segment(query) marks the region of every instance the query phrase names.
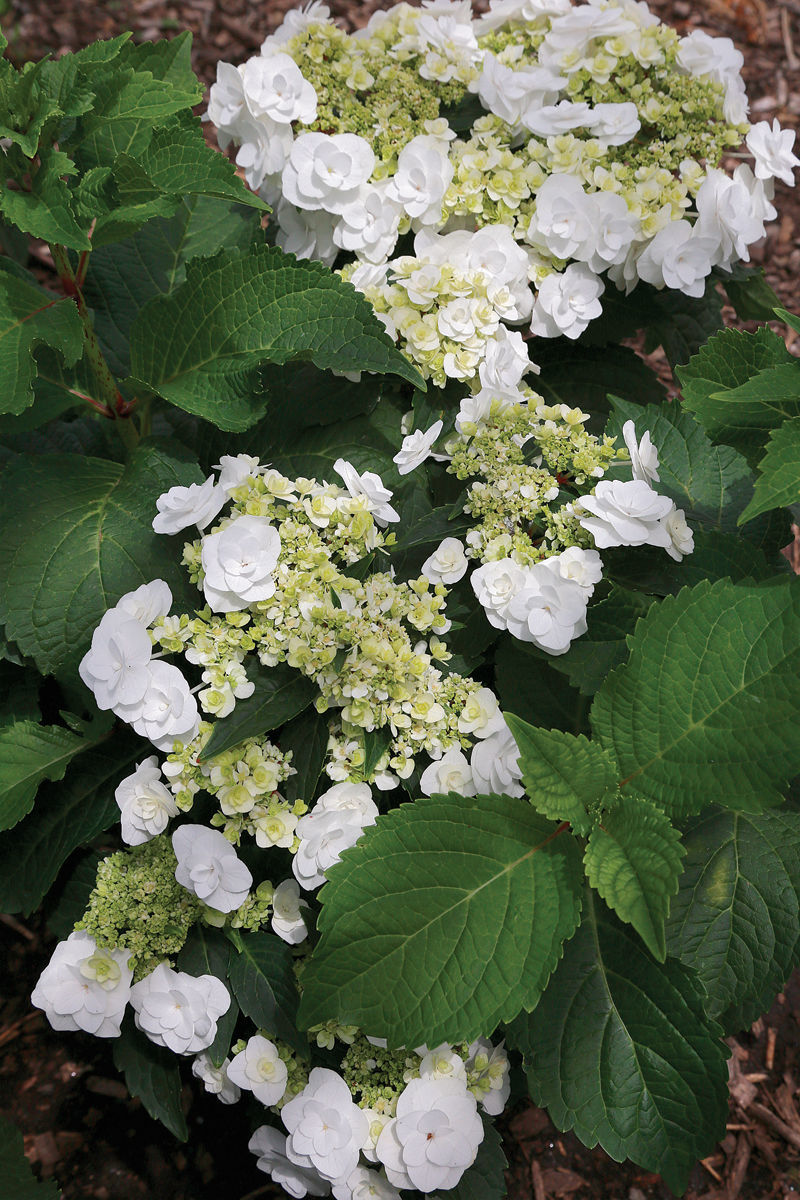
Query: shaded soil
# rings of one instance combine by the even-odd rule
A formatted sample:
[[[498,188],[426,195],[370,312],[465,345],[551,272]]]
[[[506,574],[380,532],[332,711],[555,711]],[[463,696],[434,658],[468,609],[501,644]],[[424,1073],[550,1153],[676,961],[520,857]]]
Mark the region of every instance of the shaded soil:
[[[29,1004],[28,996],[53,947],[40,918],[26,924],[4,916],[0,928],[0,1109],[24,1131],[26,1152],[42,1177],[57,1177],[66,1200],[275,1200],[281,1195],[255,1167],[236,1105],[228,1108],[189,1085],[183,1090],[191,1140],[182,1147],[129,1098],[113,1065],[109,1044],[83,1035],[56,1034]],[[800,1195],[800,1062],[800,975],[749,1032],[731,1041],[731,1100],[727,1137],[692,1173],[686,1200],[785,1200]],[[206,83],[213,81],[218,59],[238,62],[253,53],[294,1],[271,0],[261,7],[244,0],[107,0],[101,5],[79,0],[0,0],[2,26],[17,61],[79,48],[87,42],[131,28],[137,40],[155,39],[188,28],[195,34],[195,69]],[[745,73],[754,116],[795,128],[800,124],[800,0],[650,0],[653,10],[684,32],[695,26],[733,39],[745,54]],[[509,1200],[666,1200],[671,1194],[659,1179],[634,1166],[614,1163],[602,1150],[587,1151],[573,1136],[557,1133],[544,1112],[521,1101],[502,1122],[508,1159]],[[754,254],[786,308],[800,310],[800,198],[779,183],[776,202],[781,216]],[[381,1],[328,0],[336,16],[349,24],[363,24]],[[776,325],[796,354],[798,336]]]

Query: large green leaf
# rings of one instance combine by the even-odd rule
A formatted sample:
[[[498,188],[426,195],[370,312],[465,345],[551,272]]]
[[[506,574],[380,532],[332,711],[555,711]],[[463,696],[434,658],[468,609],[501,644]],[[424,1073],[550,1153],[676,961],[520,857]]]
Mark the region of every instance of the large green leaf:
[[[779,802],[787,780],[800,771],[800,730],[796,718],[800,697],[800,586],[782,582],[771,585],[733,584],[724,580],[712,585],[705,582],[663,600],[635,627],[628,663],[614,671],[595,697],[590,717],[596,738],[617,757],[622,787],[648,799],[677,817],[696,813],[714,799],[733,809],[757,811]]]
[[[547,657],[553,669],[566,675],[572,684],[585,695],[593,695],[613,669],[623,663],[628,656],[627,637],[633,630],[637,620],[648,612],[652,601],[651,596],[614,586],[607,597],[591,606],[587,618],[588,629],[586,634],[574,640],[565,654]]]
[[[14,190],[8,187],[0,187],[0,210],[9,221],[27,234],[80,251],[92,249],[87,233],[89,222],[82,224],[77,219],[72,207],[72,193],[64,177],[76,174],[75,164],[63,151],[47,145],[40,152],[38,165],[32,174],[27,188]]]
[[[32,808],[39,785],[45,780],[61,780],[69,764],[75,756],[96,743],[97,738],[85,737],[59,726],[42,726],[33,721],[18,721],[0,728],[0,829],[9,829],[18,823]],[[101,735],[107,736],[107,725]]]
[[[311,807],[326,760],[329,735],[328,717],[317,712],[316,708],[310,706],[281,729],[279,741],[282,753],[292,752],[291,764],[296,773],[284,782],[281,790],[286,799],[293,803],[298,797]]]
[[[631,929],[616,920],[601,902],[588,897],[580,930],[566,946],[564,956],[534,1013],[517,1019],[508,1031],[508,1041],[523,1052],[533,1102],[545,1107],[559,1130],[573,1130],[588,1147],[599,1143],[617,1162],[629,1158],[646,1169],[661,1174],[671,1190],[681,1194],[696,1159],[708,1153],[724,1134],[728,1108],[726,1049],[720,1038],[721,1030],[704,1010],[704,991],[692,972],[673,959],[659,965],[647,952]]]
[[[394,468],[391,458],[396,449],[389,444],[383,433],[372,422],[372,418],[361,418],[308,429],[290,439],[288,445],[278,444],[271,457],[277,467],[288,474],[336,482],[340,481],[333,464],[342,457],[360,471],[370,470],[379,474],[386,484]],[[263,445],[263,435],[254,443]]]
[[[307,708],[319,691],[308,677],[286,664],[280,664],[274,667],[258,666],[249,673],[255,689],[249,698],[239,701],[230,715],[215,722],[212,734],[202,751],[201,759],[205,761],[237,745],[247,738],[257,737],[279,727]]]
[[[738,520],[742,524],[769,510],[794,504],[800,501],[800,416],[786,421],[771,432],[764,457],[759,464],[759,476],[756,482],[754,497]]]
[[[660,548],[644,546],[612,551],[604,560],[609,576],[627,589],[639,589],[648,595],[663,596],[673,594],[704,581],[730,580],[734,582],[772,580],[788,566],[776,547],[769,545],[766,552],[746,536],[760,522],[760,517],[737,534],[701,528],[694,530],[694,551],[679,562],[674,561]],[[566,655],[553,660],[556,669],[569,668],[573,648],[577,662],[583,664],[584,657],[590,657],[586,682],[579,675],[572,677],[586,690],[597,690],[608,672],[601,674],[605,655],[610,669],[628,657],[624,644],[618,641],[626,632],[626,604],[612,604],[613,594],[607,601],[591,607],[588,616],[588,639],[593,640],[597,635],[599,642],[596,663],[589,647],[581,654],[582,638],[573,643]],[[781,532],[775,527],[761,529],[772,543],[774,532]],[[604,617],[596,632],[592,624],[593,615]],[[788,530],[777,539],[785,545],[792,534]],[[604,646],[606,633],[611,644]]]
[[[713,278],[708,278],[704,296],[697,298],[669,289],[658,290],[649,285],[640,283],[632,293],[626,294],[607,287],[602,299],[603,311],[601,317],[593,321],[579,341],[579,346],[603,346],[633,336],[640,330],[646,330],[646,353],[662,345],[671,365],[684,362],[722,325],[721,304]],[[626,392],[633,401],[638,397]],[[611,391],[620,394],[619,390],[612,387]]]
[[[105,611],[126,592],[155,578],[163,578],[174,590],[185,595],[186,583],[172,540],[155,534],[151,525],[158,495],[175,485],[196,482],[202,478],[197,466],[177,452],[143,443],[125,466],[103,460],[66,455],[18,455],[1,475],[5,494],[15,498],[0,515],[0,620],[7,624],[8,635],[47,673],[75,667]]]
[[[727,295],[729,301],[741,321],[774,321],[775,310],[779,303],[778,297],[766,280],[764,269],[741,263],[734,266],[727,272],[715,267],[714,273],[720,281]]]
[[[381,817],[335,867],[321,893],[322,909],[318,924],[322,937],[304,971],[300,1020],[306,1027],[331,1019],[358,1025],[394,1045],[469,1040],[535,1005],[580,915],[580,854],[572,837],[535,813],[527,801],[503,796],[464,797],[452,794],[421,799]]]
[[[309,1052],[307,1039],[297,1026],[298,992],[293,970],[293,959],[290,946],[273,934],[264,931],[242,935],[242,951],[231,950],[229,966],[229,980],[235,997],[243,1013],[270,1036],[277,1037],[287,1042],[301,1054]]]
[[[531,646],[521,643],[510,635],[504,635],[500,640],[495,656],[495,685],[503,711],[513,711],[531,724],[559,729],[575,734],[589,731],[586,718],[587,700],[554,670],[553,665],[559,660],[549,655],[540,655]]]
[[[685,852],[680,843],[680,833],[672,825],[665,813],[648,802],[632,796],[622,796],[591,832],[584,856],[584,864],[589,882],[622,920],[633,925],[653,955],[662,962],[666,956],[665,925],[671,898],[677,890]]]
[[[83,329],[76,305],[71,299],[58,299],[5,271],[0,270],[0,370],[4,382],[0,408],[3,413],[19,414],[34,402],[33,382],[38,372],[34,350],[43,344],[58,350],[68,365],[74,365],[83,352]]]
[[[665,399],[665,389],[652,369],[631,348],[620,346],[605,346],[601,348],[571,344],[567,352],[561,344],[550,347],[537,341],[534,357],[541,367],[541,373],[532,384],[548,404],[564,403],[589,411],[603,413],[608,412],[608,395],[623,396],[637,403],[646,402],[659,403]]]
[[[24,1153],[24,1143],[23,1134],[5,1116],[0,1116],[0,1174],[8,1200],[59,1200],[62,1194],[54,1180],[39,1181],[33,1173],[30,1163]]]
[[[212,258],[187,264],[187,280],[168,297],[155,298],[142,309],[134,323],[131,339],[131,369],[136,381],[182,408],[207,418],[225,430],[242,430],[253,424],[264,411],[264,401],[258,394],[258,366],[265,362],[283,363],[297,357],[311,359],[319,368],[393,373],[419,386],[421,381],[416,371],[392,344],[368,304],[355,289],[317,262],[300,262],[274,248],[259,246],[244,255],[223,251]]]
[[[582,735],[577,736],[557,730],[536,728],[510,713],[506,713],[506,718],[520,752],[519,761],[526,790],[533,807],[544,816],[556,821],[568,821],[579,835],[588,833],[597,816],[592,812],[605,798],[616,791],[617,768],[612,756]]]
[[[667,951],[696,970],[708,994],[708,1011],[719,1019],[729,1034],[740,1031],[766,1010],[798,962],[798,903],[800,848],[800,813],[780,810],[756,815],[716,810],[695,821],[685,836],[688,858],[667,926]]]
[[[177,969],[188,973],[196,977],[207,974],[215,976],[230,990],[228,979],[228,968],[230,953],[230,943],[221,930],[207,926],[200,922],[193,926],[185,943],[178,956]],[[225,1059],[230,1048],[233,1031],[239,1015],[239,1006],[232,997],[229,1008],[217,1021],[217,1033],[214,1040],[205,1052],[215,1066],[219,1067]]]
[[[123,1073],[130,1095],[139,1098],[149,1115],[163,1124],[179,1141],[187,1141],[188,1129],[181,1105],[181,1079],[176,1056],[164,1048],[157,1046],[134,1026],[131,1018],[123,1023],[121,1035],[114,1041],[113,1056],[115,1067]]]

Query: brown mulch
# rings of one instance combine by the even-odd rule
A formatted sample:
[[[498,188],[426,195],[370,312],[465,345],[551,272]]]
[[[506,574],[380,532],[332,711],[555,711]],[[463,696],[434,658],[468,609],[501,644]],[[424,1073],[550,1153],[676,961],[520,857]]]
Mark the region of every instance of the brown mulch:
[[[57,1177],[66,1200],[271,1200],[281,1195],[255,1167],[237,1105],[227,1108],[188,1085],[183,1096],[191,1140],[184,1147],[148,1118],[138,1101],[130,1100],[113,1066],[109,1044],[80,1034],[55,1034],[27,997],[53,947],[42,922],[2,917],[0,929],[0,1110],[24,1130],[26,1152],[43,1178]],[[798,1058],[800,975],[750,1031],[731,1041],[731,1098],[727,1137],[693,1172],[686,1200],[787,1200],[800,1194],[800,1065]],[[266,33],[275,28],[295,0],[273,0],[257,6],[245,0],[107,0],[103,4],[77,0],[0,0],[0,21],[17,61],[70,50],[130,28],[137,40],[155,39],[188,28],[194,35],[194,67],[206,84],[213,80],[218,59],[239,62],[257,50]],[[800,0],[651,0],[651,9],[684,32],[696,26],[733,39],[745,53],[745,72],[754,118],[779,119],[786,128],[800,126]],[[509,1200],[666,1200],[671,1194],[659,1178],[629,1164],[616,1164],[600,1148],[590,1152],[571,1135],[559,1134],[543,1111],[521,1101],[502,1122],[508,1160]],[[776,202],[781,217],[753,253],[785,307],[800,311],[800,197],[779,183]],[[382,1],[327,0],[336,16],[350,25],[363,24]],[[797,353],[797,335],[789,334],[786,341]]]

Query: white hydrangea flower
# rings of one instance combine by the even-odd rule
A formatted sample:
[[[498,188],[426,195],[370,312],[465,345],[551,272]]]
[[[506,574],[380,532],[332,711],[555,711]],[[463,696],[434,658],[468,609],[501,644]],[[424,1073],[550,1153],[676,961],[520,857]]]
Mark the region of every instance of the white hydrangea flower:
[[[545,337],[565,336],[573,340],[579,337],[593,320],[602,314],[602,305],[599,298],[604,291],[604,283],[585,263],[573,263],[562,273],[554,273],[546,277],[541,283],[533,311],[531,329],[534,334]]]
[[[194,739],[199,731],[200,718],[196,701],[185,678],[176,666],[157,659],[148,665],[148,686],[143,698],[136,704],[116,704],[114,712],[131,725],[136,733],[147,739],[161,752],[170,752],[176,740],[186,744]]]
[[[79,664],[80,679],[93,691],[97,706],[102,710],[115,709],[122,704],[135,705],[142,701],[151,683],[150,662],[152,655],[152,643],[144,625],[123,611],[112,609],[105,613],[93,634],[90,648]]]
[[[458,719],[458,729],[460,733],[482,740],[505,728],[506,724],[495,695],[489,688],[483,687],[469,695],[464,709]]]
[[[448,157],[447,148],[439,139],[426,134],[414,136],[402,149],[398,158],[397,170],[389,182],[386,193],[387,199],[399,205],[408,216],[424,225],[440,225],[442,220],[442,205],[445,194],[453,178],[454,168]]]
[[[151,756],[137,765],[135,772],[122,780],[115,790],[115,798],[121,812],[121,834],[123,841],[132,846],[139,845],[162,833],[171,818],[178,815],[178,807],[171,792],[161,780],[161,773],[156,756]]]
[[[637,480],[620,482],[603,480],[596,487],[594,495],[580,497],[580,508],[589,516],[579,515],[579,523],[592,535],[599,549],[623,546],[653,545],[665,548],[672,543],[668,533],[660,523],[673,509],[673,502],[653,491],[645,481]]]
[[[242,453],[237,455],[222,455],[219,463],[214,465],[214,469],[220,472],[218,485],[227,496],[251,476],[255,476],[261,473],[261,466],[260,461],[257,457]]]
[[[755,177],[760,180],[779,179],[788,186],[794,186],[794,168],[800,165],[800,160],[793,152],[796,134],[794,130],[781,128],[776,117],[770,128],[769,121],[761,121],[751,127],[745,139],[748,148],[755,157]]]
[[[294,142],[282,175],[282,190],[287,200],[300,209],[323,209],[329,213],[341,215],[347,207],[357,201],[361,186],[369,180],[375,165],[375,155],[368,141],[354,133],[331,134],[309,132],[299,135]]]
[[[268,57],[254,56],[244,64],[241,74],[245,103],[252,116],[257,119],[266,117],[280,124],[288,124],[294,121],[309,125],[317,118],[317,97],[314,88],[304,77],[294,60],[284,53],[276,53]]]
[[[195,894],[203,903],[220,912],[230,912],[238,908],[247,897],[253,881],[250,871],[239,858],[235,849],[220,831],[196,824],[187,824],[177,827],[172,836],[172,844],[178,863],[175,872],[177,882]]]
[[[213,612],[222,613],[242,610],[252,603],[270,598],[275,592],[274,572],[280,555],[281,543],[279,531],[263,516],[243,515],[234,519],[226,528],[203,538],[201,557],[205,577],[203,583],[204,595]]]
[[[463,1059],[453,1048],[449,1043],[442,1043],[435,1048],[424,1053],[419,1064],[419,1077],[425,1079],[456,1079],[466,1081],[466,1067]]]
[[[299,886],[295,879],[287,879],[275,888],[272,903],[273,914],[271,920],[271,927],[276,934],[289,944],[296,945],[304,941],[308,934],[308,928],[300,908],[308,907],[305,901],[300,899]]]
[[[467,1090],[464,1082],[457,1079],[420,1079],[411,1080],[398,1099],[395,1119],[387,1124],[379,1137],[376,1150],[390,1182],[400,1188],[416,1188],[424,1193],[437,1189],[448,1190],[456,1185],[466,1169],[474,1162],[484,1134],[475,1099]]]
[[[506,629],[506,612],[514,597],[524,588],[526,580],[525,572],[512,558],[505,558],[483,565],[474,571],[470,578],[471,585],[479,602],[485,610],[487,618],[494,627],[500,629]]]
[[[227,1070],[228,1078],[241,1089],[251,1091],[260,1102],[267,1106],[279,1103],[286,1091],[288,1073],[286,1064],[280,1057],[276,1046],[266,1038],[259,1034],[248,1039],[245,1048],[233,1058]]]
[[[267,56],[276,52],[276,48],[283,45],[304,32],[310,25],[319,23],[323,24],[330,23],[331,15],[330,8],[320,0],[307,0],[302,6],[288,11],[277,29],[265,39],[261,46],[260,54]]]
[[[276,122],[265,116],[256,120],[248,113],[239,119],[235,132],[236,139],[241,142],[235,158],[236,165],[242,169],[248,186],[257,191],[266,188],[270,193],[274,193],[274,179],[279,178],[292,148],[293,136],[291,126]]]
[[[710,265],[719,265],[728,270],[736,260],[749,261],[749,246],[763,235],[762,204],[748,184],[747,178],[738,168],[732,179],[721,170],[709,169],[696,197],[698,217],[695,227],[696,236],[711,239]]]
[[[417,430],[405,437],[400,450],[393,458],[400,475],[408,474],[428,459],[432,453],[432,449],[443,428],[443,422],[440,418],[426,431]]]
[[[549,567],[546,560],[527,569],[525,587],[510,603],[506,616],[507,628],[514,637],[534,644],[554,656],[567,652],[572,640],[586,631],[586,612],[587,596],[585,590],[573,580],[563,578],[557,571]]]
[[[239,1087],[229,1079],[227,1072],[231,1060],[227,1057],[219,1067],[215,1066],[207,1053],[200,1053],[195,1058],[192,1064],[192,1071],[194,1076],[203,1082],[205,1090],[211,1094],[216,1095],[223,1104],[229,1105],[235,1103],[240,1099],[241,1091]]]
[[[459,581],[465,574],[469,565],[464,546],[460,540],[454,537],[448,537],[443,540],[435,551],[426,559],[421,568],[421,574],[433,584],[442,583],[449,586]]]
[[[466,1069],[470,1080],[469,1089],[489,1116],[501,1115],[510,1094],[510,1063],[502,1042],[495,1047],[487,1038],[480,1038],[469,1045]]]
[[[232,64],[220,61],[217,65],[216,74],[216,82],[210,87],[207,114],[212,123],[224,134],[233,134],[245,107],[241,71]]]
[[[192,484],[188,486],[174,486],[158,497],[156,504],[159,514],[153,519],[152,526],[155,532],[161,534],[175,534],[193,524],[201,531],[209,525],[221,510],[227,499],[225,492],[217,485],[215,478],[212,474],[201,484]]]
[[[476,795],[476,788],[469,762],[459,747],[455,746],[447,750],[440,759],[431,763],[422,773],[419,786],[424,795],[443,794],[454,792],[464,796]]]
[[[542,564],[565,580],[570,580],[580,585],[588,598],[593,594],[595,585],[602,579],[602,561],[597,550],[588,550],[574,546],[558,554],[547,558]]]
[[[560,91],[567,85],[568,79],[547,67],[530,67],[523,69],[513,69],[503,64],[491,53],[487,51],[482,61],[482,73],[470,90],[477,90],[482,106],[512,126],[527,125],[528,118],[544,107],[552,107],[558,99]]]
[[[483,13],[473,22],[478,38],[509,23],[518,22],[526,24],[536,22],[540,17],[559,16],[572,8],[571,0],[490,0],[488,12]]]
[[[323,210],[313,211],[300,209],[281,197],[275,210],[275,216],[279,227],[276,236],[277,245],[286,253],[292,254],[301,260],[307,259],[320,261],[328,266],[332,265],[339,251],[333,237],[339,218]]]
[[[492,339],[487,342],[484,358],[479,367],[479,377],[482,389],[496,396],[520,399],[519,386],[526,373],[538,370],[529,358],[527,346],[521,333],[516,330],[512,331],[501,325]]]
[[[366,1116],[354,1103],[348,1086],[335,1071],[318,1067],[311,1070],[308,1083],[301,1093],[288,1102],[281,1110],[281,1118],[288,1131],[286,1156],[300,1167],[314,1167],[323,1178],[333,1182],[347,1178],[357,1167],[361,1147],[367,1135],[368,1125]]]
[[[593,242],[593,252],[586,258],[587,264],[592,271],[599,273],[611,266],[617,266],[625,262],[638,233],[640,222],[630,211],[624,198],[612,192],[599,191],[591,194],[593,227],[593,239],[581,248],[584,253]]]
[[[547,105],[538,110],[530,108],[525,117],[525,124],[527,129],[541,137],[555,136],[588,126],[592,120],[592,110],[586,102],[574,102],[564,99],[553,105]]]
[[[57,1030],[73,1031],[82,1030],[102,1038],[119,1036],[121,1023],[131,993],[132,971],[128,964],[129,950],[110,950],[99,947],[90,935],[77,930],[57,945],[49,962],[40,976],[31,996],[31,1003],[44,1011],[50,1025]]]
[[[377,817],[377,810],[372,798],[371,790],[369,784],[345,781],[333,785],[319,796],[314,806],[313,812],[336,812],[348,810],[357,811],[364,819]]]
[[[680,40],[676,56],[676,62],[680,70],[695,77],[710,76],[714,81],[724,85],[732,78],[740,75],[744,62],[744,57],[730,38],[723,37],[715,38],[700,30],[695,30]]]
[[[384,1174],[364,1167],[358,1167],[342,1182],[334,1183],[332,1193],[334,1200],[401,1200],[399,1192],[387,1179]]]
[[[389,182],[383,181],[376,184],[363,184],[356,200],[345,208],[333,231],[333,240],[337,246],[344,250],[355,253],[372,264],[383,264],[395,248],[397,240],[400,221],[403,214],[401,206],[388,198]]]
[[[280,809],[274,812],[267,812],[261,815],[251,814],[255,833],[256,842],[259,847],[266,848],[273,846],[284,848],[290,848],[293,844],[298,817],[290,811]]]
[[[172,604],[172,595],[169,587],[164,580],[155,579],[122,596],[114,607],[119,612],[129,616],[146,627],[150,626],[156,619],[167,615]]]
[[[224,984],[216,977],[208,974],[194,977],[186,973],[172,970],[166,963],[162,963],[131,988],[130,1000],[135,1012],[135,1024],[153,1042],[181,1055],[194,1054],[208,1048],[216,1037],[218,1019],[230,1008],[230,996]]]
[[[265,1125],[256,1129],[248,1143],[248,1149],[257,1156],[257,1167],[271,1177],[273,1181],[295,1200],[302,1200],[307,1196],[317,1197],[330,1195],[330,1183],[321,1177],[314,1167],[299,1166],[289,1160],[286,1154],[287,1139],[280,1131],[270,1126]]]
[[[503,794],[515,797],[524,796],[524,789],[519,782],[522,776],[519,764],[519,751],[510,729],[504,721],[504,727],[489,737],[479,742],[473,747],[470,762],[474,780],[479,794]]]
[[[637,106],[632,102],[599,103],[591,109],[591,117],[587,126],[592,135],[598,139],[602,145],[608,147],[626,144],[634,137],[641,127]]]
[[[353,465],[340,458],[334,464],[334,469],[342,478],[351,497],[356,498],[365,497],[375,521],[380,527],[385,527],[388,523],[400,520],[400,516],[389,502],[392,498],[392,492],[384,486],[382,481],[377,474],[370,472],[359,474]]]
[[[669,536],[670,541],[664,547],[669,555],[676,561],[681,561],[684,556],[693,552],[694,548],[693,534],[685,519],[685,511],[674,507],[660,523]]]
[[[377,807],[371,802],[371,810],[365,814],[360,808],[352,807],[324,810],[316,806],[297,823],[296,832],[301,842],[292,862],[293,872],[300,885],[307,890],[312,890],[324,884],[326,871],[339,861],[342,853],[357,842],[365,826],[374,824],[378,813]]]
[[[649,431],[645,432],[640,442],[637,442],[635,426],[633,420],[628,420],[623,425],[622,433],[625,444],[631,459],[631,465],[633,477],[646,483],[660,482],[658,470],[659,463],[658,450],[652,443]]]
[[[712,261],[718,242],[717,238],[703,234],[705,227],[700,223],[693,225],[689,221],[681,220],[671,222],[648,242],[637,260],[637,271],[641,279],[658,287],[666,286],[696,298],[704,295],[706,279],[712,268]]]

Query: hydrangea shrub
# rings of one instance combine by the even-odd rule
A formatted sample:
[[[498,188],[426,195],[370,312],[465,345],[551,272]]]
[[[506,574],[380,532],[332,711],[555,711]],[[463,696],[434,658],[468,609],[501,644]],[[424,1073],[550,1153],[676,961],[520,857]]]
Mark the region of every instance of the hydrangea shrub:
[[[207,110],[241,171],[204,143],[187,39],[135,47],[124,37],[18,70],[4,62],[6,175],[0,195],[0,359],[7,370],[1,417],[0,905],[27,914],[43,902],[58,944],[31,997],[55,1028],[109,1037],[130,1089],[179,1138],[189,1133],[180,1103],[181,1061],[207,1091],[242,1110],[242,1144],[288,1196],[396,1200],[400,1194],[503,1197],[503,1155],[493,1120],[513,1102],[511,1064],[558,1127],[661,1174],[675,1192],[726,1127],[726,1035],[754,1020],[798,963],[800,817],[790,788],[800,762],[796,725],[800,628],[797,586],[782,555],[800,479],[800,369],[777,332],[720,330],[721,288],[741,315],[799,325],[745,261],[774,211],[773,179],[793,182],[793,135],[748,119],[738,53],[727,39],[676,35],[639,3],[496,0],[476,19],[467,3],[440,1],[379,12],[354,36],[337,29],[320,3],[291,14],[247,64],[221,64]],[[621,342],[643,328],[674,364],[682,395],[672,402],[645,361]],[[45,284],[27,270],[27,235],[48,243],[56,273]]]

